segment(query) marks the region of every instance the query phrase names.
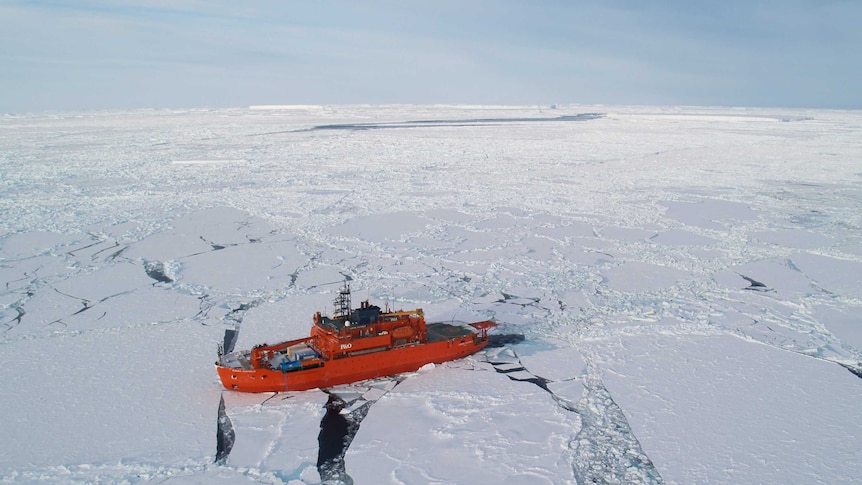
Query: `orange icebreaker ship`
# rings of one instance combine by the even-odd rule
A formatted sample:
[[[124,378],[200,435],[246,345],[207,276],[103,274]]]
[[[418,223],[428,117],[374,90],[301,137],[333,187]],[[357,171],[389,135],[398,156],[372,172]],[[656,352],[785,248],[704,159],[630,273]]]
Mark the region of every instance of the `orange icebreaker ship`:
[[[349,286],[345,285],[335,300],[335,310],[332,319],[316,312],[310,337],[287,341],[272,345],[264,344],[249,350],[226,353],[219,356],[216,366],[221,381],[226,389],[247,392],[271,392],[294,391],[328,387],[367,379],[416,370],[427,363],[440,363],[468,356],[484,348],[488,343],[488,330],[498,325],[492,321],[481,321],[464,326],[441,323],[426,324],[422,310],[400,311],[384,311],[365,300],[358,309],[351,309]]]

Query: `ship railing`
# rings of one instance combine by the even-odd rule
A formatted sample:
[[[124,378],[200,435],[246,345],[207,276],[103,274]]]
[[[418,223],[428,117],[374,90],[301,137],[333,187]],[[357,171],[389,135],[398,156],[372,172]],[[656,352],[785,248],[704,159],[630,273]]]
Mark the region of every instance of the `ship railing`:
[[[392,317],[405,317],[424,318],[424,313],[422,309],[416,309],[407,311],[403,310],[389,312],[385,314],[384,321]]]

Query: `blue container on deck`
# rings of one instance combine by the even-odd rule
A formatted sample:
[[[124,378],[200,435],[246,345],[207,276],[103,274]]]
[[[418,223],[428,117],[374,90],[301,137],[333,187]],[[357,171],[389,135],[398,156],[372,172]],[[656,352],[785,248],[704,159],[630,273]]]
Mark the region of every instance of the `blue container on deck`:
[[[291,361],[283,360],[281,363],[281,368],[282,372],[287,372],[290,370],[299,369],[301,366],[301,362],[297,361]]]

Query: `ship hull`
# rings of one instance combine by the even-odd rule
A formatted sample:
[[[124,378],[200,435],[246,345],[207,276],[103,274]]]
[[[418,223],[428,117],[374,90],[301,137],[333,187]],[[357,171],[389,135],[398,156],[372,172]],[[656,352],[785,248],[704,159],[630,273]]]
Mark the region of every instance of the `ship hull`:
[[[345,357],[321,362],[320,366],[287,372],[262,368],[244,369],[216,365],[222,383],[226,389],[244,392],[272,392],[299,391],[317,388],[323,388],[416,370],[428,363],[440,363],[468,356],[484,348],[488,344],[487,339],[475,339],[473,334],[454,339],[438,341]]]

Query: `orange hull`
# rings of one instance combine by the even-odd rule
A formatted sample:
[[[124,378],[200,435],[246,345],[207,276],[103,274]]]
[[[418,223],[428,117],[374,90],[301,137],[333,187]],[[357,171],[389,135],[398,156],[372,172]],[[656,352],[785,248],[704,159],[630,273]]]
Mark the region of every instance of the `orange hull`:
[[[476,344],[472,335],[457,339],[423,344],[415,346],[389,350],[354,356],[323,362],[322,366],[285,373],[279,370],[261,369],[252,369],[248,370],[217,366],[218,374],[225,388],[243,392],[273,392],[296,391],[328,387],[416,370],[428,363],[440,363],[465,357],[479,351],[487,345],[487,339]]]
[[[488,330],[497,326],[493,321],[475,322],[466,327],[444,323],[426,324],[423,311],[419,309],[408,311],[388,311],[364,301],[359,309],[350,309],[350,289],[346,285],[336,300],[336,310],[332,318],[316,313],[309,337],[269,345],[263,344],[246,351],[224,353],[220,351],[216,366],[221,382],[226,389],[244,392],[272,392],[295,391],[327,387],[416,370],[428,363],[440,363],[469,356],[488,345]]]

